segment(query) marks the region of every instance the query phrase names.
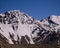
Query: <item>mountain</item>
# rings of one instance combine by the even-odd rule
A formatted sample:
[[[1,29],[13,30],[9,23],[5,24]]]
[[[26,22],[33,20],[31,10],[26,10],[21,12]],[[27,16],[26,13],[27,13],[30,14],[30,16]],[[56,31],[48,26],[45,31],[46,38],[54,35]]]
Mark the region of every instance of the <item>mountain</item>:
[[[45,44],[43,43],[47,44],[54,43],[60,44],[60,16],[57,16],[53,15],[41,20],[37,20],[33,18],[27,14],[18,10],[11,10],[13,11],[8,11],[4,13],[1,13],[0,16],[0,42],[6,43],[7,45],[7,43],[10,44]]]

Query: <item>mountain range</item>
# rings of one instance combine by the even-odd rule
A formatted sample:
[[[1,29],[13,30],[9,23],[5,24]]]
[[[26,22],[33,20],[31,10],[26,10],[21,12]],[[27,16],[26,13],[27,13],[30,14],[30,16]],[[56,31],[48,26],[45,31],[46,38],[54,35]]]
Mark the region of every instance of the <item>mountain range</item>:
[[[60,16],[53,15],[41,20],[37,20],[33,18],[27,14],[18,10],[14,10],[10,11],[7,11],[3,13],[0,13],[0,42],[11,44],[49,44],[53,43],[60,44]]]

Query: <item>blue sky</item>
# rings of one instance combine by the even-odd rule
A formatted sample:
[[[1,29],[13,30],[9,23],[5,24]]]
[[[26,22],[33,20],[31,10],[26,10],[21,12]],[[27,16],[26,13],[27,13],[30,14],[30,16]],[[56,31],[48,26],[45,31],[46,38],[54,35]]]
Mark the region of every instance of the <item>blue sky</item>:
[[[26,13],[33,17],[34,18],[40,20],[44,18],[46,18],[50,15],[60,15],[60,0],[0,0],[0,13],[3,12],[11,10],[21,10],[21,11]]]

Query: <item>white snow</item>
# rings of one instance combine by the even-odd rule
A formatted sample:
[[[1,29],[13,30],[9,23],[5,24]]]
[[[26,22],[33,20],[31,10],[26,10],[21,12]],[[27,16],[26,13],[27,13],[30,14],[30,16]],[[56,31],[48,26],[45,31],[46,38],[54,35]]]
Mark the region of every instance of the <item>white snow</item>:
[[[18,34],[18,35],[21,39],[21,36],[29,35],[28,36],[31,40],[31,42],[29,43],[33,44],[33,42],[31,38],[31,32],[32,32],[28,24],[24,24],[22,25],[19,21],[18,27],[18,31],[17,29],[16,34]]]
[[[4,25],[4,24],[0,24],[0,28],[1,28],[0,32],[3,36],[7,38],[10,44],[13,44],[12,40],[9,38],[9,32],[13,33],[12,29],[11,29],[10,25]],[[3,30],[1,31],[1,30]],[[2,32],[2,31],[4,31]]]
[[[60,16],[58,16],[52,15],[50,19],[54,22],[60,25]]]
[[[7,24],[0,23],[0,29],[1,27],[0,32],[0,33],[7,38],[9,43],[12,44],[14,44],[11,39],[9,33],[12,35],[13,33],[14,35],[13,37],[15,41],[17,41],[17,34],[21,40],[21,36],[23,36],[27,35],[30,39],[30,44],[34,44],[34,43],[31,37],[31,33],[32,31],[30,27],[32,27],[27,24],[28,23],[22,24],[21,21],[22,21],[21,18],[25,19],[25,22],[28,18],[27,17],[22,14],[24,13],[20,13],[19,10],[14,10],[16,11],[12,11],[8,12],[11,13],[11,12],[15,15],[16,15],[17,18],[19,23],[16,25],[18,25],[18,29],[17,30],[13,30],[12,28],[13,27],[11,26],[15,24],[10,24],[5,23]],[[3,15],[4,14],[0,14],[2,17]],[[28,42],[27,39],[26,41]],[[19,17],[18,15],[19,13]],[[14,20],[15,22],[15,19]]]
[[[23,36],[27,35],[30,39],[30,44],[34,44],[33,40],[31,39],[34,37],[40,37],[36,35],[38,34],[37,33],[41,32],[38,30],[40,29],[37,29],[34,33],[33,35],[32,32],[36,27],[38,27],[37,23],[38,24],[39,23],[43,29],[44,28],[46,30],[51,30],[53,29],[48,27],[49,23],[45,18],[43,21],[43,22],[38,21],[40,20],[35,20],[34,23],[32,24],[28,24],[30,21],[27,23],[25,22],[29,20],[27,19],[33,20],[33,18],[27,15],[28,17],[25,16],[23,12],[22,14],[19,10],[13,10],[15,11],[8,12],[11,13],[12,12],[14,16],[15,15],[16,15],[17,19],[14,18],[14,22],[16,20],[18,20],[18,24],[16,24],[18,27],[18,29],[14,30],[12,29],[12,25],[15,25],[13,24],[9,24],[5,23],[7,24],[0,23],[0,32],[3,36],[7,38],[9,43],[12,44],[14,44],[10,37],[9,32],[12,36],[13,33],[15,35],[13,37],[16,42],[18,40],[17,36],[18,34],[20,40],[22,35]],[[51,20],[56,23],[59,24],[59,26],[56,26],[55,28],[56,32],[59,27],[60,29],[60,20],[60,16],[51,15],[53,16],[50,17],[50,21]],[[4,14],[0,14],[2,17],[6,15]],[[28,40],[25,38],[28,44],[29,44]],[[23,25],[21,22],[22,20],[24,23]],[[36,21],[36,24],[33,24],[35,23]],[[42,34],[44,33],[43,31]],[[13,20],[12,19],[12,21],[13,21]]]

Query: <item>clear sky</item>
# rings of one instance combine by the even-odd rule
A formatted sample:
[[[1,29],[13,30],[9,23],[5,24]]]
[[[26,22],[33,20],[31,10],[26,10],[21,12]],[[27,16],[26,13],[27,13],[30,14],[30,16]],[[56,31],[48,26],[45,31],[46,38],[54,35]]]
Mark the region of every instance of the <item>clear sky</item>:
[[[60,0],[0,0],[0,13],[3,12],[11,10],[21,10],[21,11],[26,13],[33,17],[34,18],[40,20],[44,18],[46,18],[50,15],[60,15]]]

